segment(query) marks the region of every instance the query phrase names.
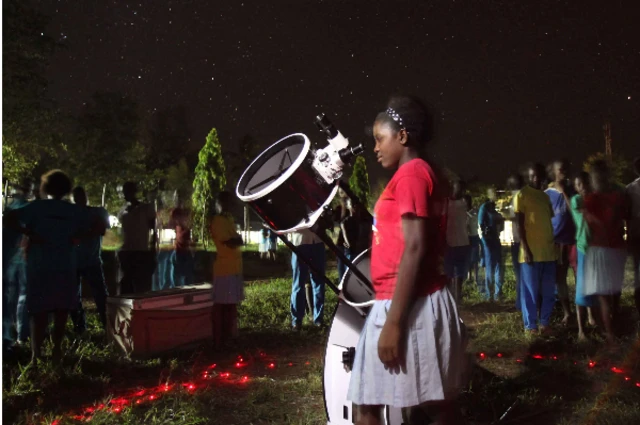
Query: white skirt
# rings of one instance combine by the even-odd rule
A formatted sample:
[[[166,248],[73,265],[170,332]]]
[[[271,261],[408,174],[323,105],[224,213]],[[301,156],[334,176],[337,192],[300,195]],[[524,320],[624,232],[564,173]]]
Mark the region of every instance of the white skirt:
[[[590,246],[587,250],[585,257],[584,272],[584,293],[586,296],[593,295],[611,295],[621,293],[624,280],[624,272],[627,254],[624,249],[619,249],[603,247],[596,247]]]
[[[214,277],[213,282],[213,294],[212,299],[215,304],[237,304],[244,300],[244,288],[243,277],[240,275],[229,275],[227,276]]]
[[[406,370],[395,372],[386,370],[378,355],[378,341],[392,300],[376,301],[368,316],[357,345],[347,399],[358,405],[387,405],[399,408],[416,406],[429,401],[451,400],[456,398],[460,390],[465,384],[466,370],[469,364],[465,351],[467,344],[466,327],[459,318],[455,301],[446,287],[426,297],[417,299],[414,305],[409,319],[410,327],[407,333],[406,348]]]

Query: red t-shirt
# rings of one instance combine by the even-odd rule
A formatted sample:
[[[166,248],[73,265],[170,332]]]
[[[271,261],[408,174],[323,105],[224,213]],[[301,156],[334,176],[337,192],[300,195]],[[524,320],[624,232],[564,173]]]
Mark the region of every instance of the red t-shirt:
[[[584,208],[587,213],[586,217],[589,227],[590,235],[589,246],[593,246],[615,248],[625,248],[624,233],[624,221],[628,216],[628,206],[626,198],[624,194],[620,189],[605,193],[591,193],[586,196],[584,200]]]
[[[402,227],[402,216],[409,215],[427,219],[427,254],[422,265],[421,278],[418,284],[416,296],[424,297],[446,286],[447,280],[444,271],[444,250],[446,238],[445,193],[433,170],[424,160],[414,159],[401,166],[386,187],[375,206],[371,261],[371,276],[376,293],[376,299],[381,300],[391,299],[395,289],[399,268],[405,245]]]
[[[169,225],[175,229],[176,235],[174,246],[176,250],[184,250],[189,249],[191,242],[190,214],[189,210],[177,207],[172,210],[171,212]]]

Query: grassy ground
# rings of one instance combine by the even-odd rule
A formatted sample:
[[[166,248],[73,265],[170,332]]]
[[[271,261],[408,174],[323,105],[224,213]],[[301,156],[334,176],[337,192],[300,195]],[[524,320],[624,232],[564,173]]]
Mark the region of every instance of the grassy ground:
[[[215,352],[207,343],[195,350],[180,352],[144,361],[125,359],[111,347],[102,345],[104,337],[93,311],[90,316],[90,329],[86,338],[75,340],[70,329],[63,368],[54,370],[48,362],[37,376],[24,369],[28,356],[28,348],[20,348],[14,358],[3,361],[3,418],[6,423],[30,424],[41,423],[80,423],[72,417],[104,404],[106,408],[90,413],[92,424],[325,424],[321,379],[326,330],[306,326],[301,334],[290,331],[288,313],[290,286],[289,277],[249,282],[240,313],[242,334],[239,340]],[[469,385],[461,399],[465,415],[471,424],[640,424],[640,389],[633,384],[640,381],[640,350],[638,339],[637,318],[629,291],[623,297],[623,332],[619,349],[614,352],[605,351],[601,336],[592,328],[589,343],[579,344],[576,340],[577,330],[572,326],[566,329],[558,327],[551,337],[533,340],[525,338],[520,317],[513,307],[513,275],[507,266],[506,299],[503,303],[486,303],[477,294],[473,284],[467,284],[462,313],[472,338],[469,350],[476,359]],[[328,291],[327,313],[331,312],[337,298]],[[611,367],[619,368],[624,373],[612,373]]]

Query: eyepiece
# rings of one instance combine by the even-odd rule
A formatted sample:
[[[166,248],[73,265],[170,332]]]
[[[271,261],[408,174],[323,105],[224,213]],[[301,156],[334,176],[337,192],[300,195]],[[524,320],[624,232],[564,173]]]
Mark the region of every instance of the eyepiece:
[[[338,135],[338,131],[333,124],[324,113],[320,113],[316,118],[314,122],[317,125],[321,132],[325,133],[328,139],[333,139]]]
[[[348,147],[339,151],[339,155],[343,163],[347,164],[351,162],[355,157],[360,155],[364,153],[364,148],[362,144],[352,147]]]

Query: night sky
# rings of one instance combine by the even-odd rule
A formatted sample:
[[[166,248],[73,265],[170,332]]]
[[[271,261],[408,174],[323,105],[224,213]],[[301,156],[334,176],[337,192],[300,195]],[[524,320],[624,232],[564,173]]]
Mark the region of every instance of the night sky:
[[[604,149],[603,120],[611,116],[614,152],[631,158],[640,154],[640,18],[633,1],[441,1],[381,2],[360,0],[160,1],[34,1],[33,3],[52,18],[48,33],[68,45],[54,56],[50,70],[51,94],[63,109],[76,113],[96,90],[116,90],[134,96],[147,112],[177,104],[188,108],[193,150],[199,149],[211,127],[217,127],[224,149],[231,149],[244,134],[251,134],[265,146],[299,130],[325,145],[312,120],[319,111],[327,113],[347,138],[367,145],[367,160],[373,179],[381,174],[371,151],[373,143],[364,131],[394,91],[417,95],[432,105],[438,116],[437,139],[430,151],[437,160],[466,177],[474,175],[489,181],[502,181],[510,170],[529,160],[548,161],[560,155],[581,163],[588,154]]]

